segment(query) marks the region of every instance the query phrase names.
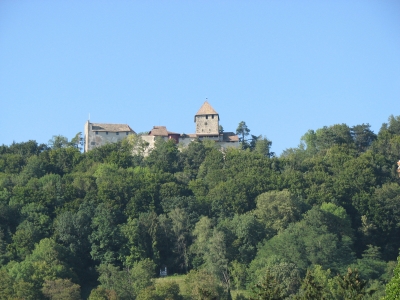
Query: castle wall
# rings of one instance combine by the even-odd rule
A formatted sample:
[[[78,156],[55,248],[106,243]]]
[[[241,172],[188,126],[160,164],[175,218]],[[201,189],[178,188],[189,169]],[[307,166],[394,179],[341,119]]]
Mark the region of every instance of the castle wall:
[[[221,141],[217,138],[213,139],[205,137],[204,138],[205,139],[207,139],[215,141],[216,145],[222,149],[222,150],[226,150],[228,148],[239,148],[240,145],[239,142],[225,142]],[[179,139],[179,143],[178,146],[180,150],[189,146],[190,143],[195,141],[198,139],[196,138],[187,137],[183,138],[182,137]],[[200,138],[199,139],[199,140],[203,140],[203,138]]]
[[[125,138],[130,134],[132,134],[133,133],[121,132],[113,132],[97,131],[97,132],[92,130],[92,125],[88,121],[85,125],[85,149],[84,147],[85,152],[89,151],[97,147],[102,146],[109,143],[115,143]]]
[[[90,150],[97,147],[102,146],[109,143],[115,143],[127,137],[127,134],[124,132],[122,132],[117,135],[118,132],[108,132],[98,132],[97,134],[91,130],[91,134],[89,135],[88,142],[88,150]]]
[[[239,142],[226,142],[220,141],[217,137],[216,139],[212,139],[205,137],[204,138],[200,137],[200,140],[205,139],[215,140],[217,146],[218,146],[222,149],[220,150],[225,150],[229,148],[239,148],[240,145]],[[154,149],[155,145],[156,136],[144,135],[141,136],[141,137],[143,141],[147,142],[149,144],[147,148],[144,153],[144,156],[148,156],[151,150]],[[189,146],[190,143],[195,141],[199,138],[195,137],[187,137],[189,136],[184,137],[180,136],[182,137],[179,137],[178,148],[181,151],[185,148]],[[169,139],[166,137],[161,137],[166,141]]]
[[[219,119],[218,115],[198,115],[195,117],[196,123],[196,134],[217,134],[218,136],[219,128]]]

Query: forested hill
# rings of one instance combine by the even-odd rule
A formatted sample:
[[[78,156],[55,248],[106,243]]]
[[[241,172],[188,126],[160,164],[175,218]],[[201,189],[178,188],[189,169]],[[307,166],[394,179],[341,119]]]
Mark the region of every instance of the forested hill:
[[[139,137],[131,137],[119,143],[107,145],[82,154],[76,147],[77,138],[70,141],[60,136],[54,136],[48,146],[31,141],[0,146],[0,299],[184,299],[229,299],[228,291],[238,289],[243,292],[237,299],[282,299],[289,297],[300,299],[359,299],[353,295],[365,295],[363,299],[379,299],[385,295],[385,286],[392,278],[400,246],[400,189],[396,163],[400,158],[400,117],[391,116],[376,135],[366,124],[350,127],[341,123],[305,133],[300,146],[286,150],[279,158],[270,153],[271,144],[265,137],[242,142],[243,149],[229,149],[222,153],[212,141],[194,142],[184,149],[180,149],[171,141],[157,141],[155,149],[145,158],[140,154],[143,145]],[[153,280],[165,266],[170,274],[187,274],[183,282]],[[388,295],[393,286],[388,284]]]

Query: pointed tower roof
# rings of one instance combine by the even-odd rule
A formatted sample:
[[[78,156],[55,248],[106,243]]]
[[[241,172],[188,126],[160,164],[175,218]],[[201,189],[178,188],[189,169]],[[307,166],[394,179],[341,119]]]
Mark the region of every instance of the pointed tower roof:
[[[209,101],[205,101],[204,103],[199,110],[195,116],[200,115],[207,115],[218,114],[214,109],[208,102]]]

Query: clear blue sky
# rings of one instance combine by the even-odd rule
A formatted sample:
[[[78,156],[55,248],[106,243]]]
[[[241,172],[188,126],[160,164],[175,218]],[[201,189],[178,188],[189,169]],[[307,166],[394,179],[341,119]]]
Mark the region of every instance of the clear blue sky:
[[[195,131],[193,117],[206,98],[219,114],[225,131],[235,131],[238,123],[244,120],[254,135],[265,135],[273,142],[272,149],[279,155],[284,149],[297,146],[302,135],[309,130],[344,122],[350,126],[368,122],[376,133],[391,114],[400,116],[400,0],[340,1],[160,1],[23,1],[1,0],[0,5],[0,145],[33,140],[46,144],[53,135],[63,135],[70,138],[82,130],[89,115],[92,122],[127,123],[137,132],[150,130],[153,125],[165,125],[171,132],[190,133]]]

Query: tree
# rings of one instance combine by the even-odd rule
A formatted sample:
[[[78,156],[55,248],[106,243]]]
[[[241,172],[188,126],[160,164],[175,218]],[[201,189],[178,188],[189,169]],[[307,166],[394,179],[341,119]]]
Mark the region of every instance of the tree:
[[[67,147],[69,145],[68,138],[64,137],[66,136],[58,135],[56,135],[52,137],[53,138],[49,140],[48,145],[50,148],[54,149],[58,149]]]
[[[236,290],[243,288],[246,281],[247,273],[246,275],[247,271],[246,265],[241,263],[236,260],[230,262],[229,271],[233,281],[234,287],[235,285]]]
[[[335,145],[350,145],[354,142],[351,135],[350,128],[345,124],[336,124],[329,127],[325,126],[321,128],[316,131],[317,143],[317,148],[320,150],[327,149]]]
[[[299,295],[298,299],[305,300],[319,300],[326,299],[324,296],[323,286],[318,283],[315,279],[310,269],[308,269],[307,272],[306,277],[305,277],[301,286]]]
[[[291,224],[284,230],[277,235],[265,242],[259,249],[255,259],[251,262],[250,271],[256,273],[258,269],[265,267],[267,258],[271,256],[275,256],[284,261],[293,263],[301,270],[305,272],[307,268],[314,264],[320,264],[324,269],[331,268],[337,271],[348,265],[354,261],[354,255],[351,250],[351,238],[340,233],[340,229],[336,228],[336,223],[332,222],[331,215],[322,211],[318,207],[314,207],[304,215],[303,220]]]
[[[160,282],[155,286],[157,294],[163,299],[168,300],[180,300],[183,298],[180,294],[180,289],[179,285],[175,282]]]
[[[75,284],[68,279],[57,279],[55,280],[46,280],[43,285],[42,291],[44,295],[48,298],[52,300],[81,300],[80,293],[80,286],[77,284]]]
[[[384,299],[385,300],[396,300],[400,298],[400,255],[397,260],[399,262],[394,270],[392,279],[390,281],[386,286],[386,295]]]
[[[260,135],[255,142],[254,151],[254,152],[262,155],[268,157],[272,157],[275,155],[273,151],[272,153],[270,150],[272,145],[272,141],[268,140],[265,136],[263,137]]]
[[[244,121],[241,121],[238,125],[237,129],[236,130],[236,135],[237,133],[240,137],[240,141],[242,145],[242,149],[243,149],[247,148],[247,144],[245,138],[246,137],[249,135],[250,131],[250,129],[249,129]]]
[[[118,300],[118,297],[115,291],[113,290],[108,290],[100,286],[98,286],[98,287],[92,290],[89,296],[88,300]]]
[[[349,267],[347,273],[344,275],[339,275],[335,277],[336,281],[338,285],[338,295],[340,295],[340,298],[346,300],[354,300],[363,299],[364,296],[367,295],[366,289],[367,281],[362,280],[359,276],[357,269],[353,270]]]
[[[116,299],[134,299],[136,294],[139,291],[134,291],[132,287],[132,283],[128,269],[122,270],[117,267],[110,264],[103,264],[99,266],[98,265],[97,270],[99,273],[98,281],[101,283],[101,288],[107,291],[113,291],[117,295]],[[106,294],[104,290],[96,289],[97,291],[95,292],[98,296]],[[95,297],[91,294],[91,298]]]
[[[208,242],[212,236],[212,221],[209,217],[204,216],[197,222],[194,229],[192,234],[195,238],[193,243],[190,249],[192,253],[196,255],[191,263],[196,267],[200,267],[204,262],[204,256],[208,248]]]
[[[57,244],[53,239],[45,238],[35,245],[35,248],[32,253],[27,256],[22,262],[12,264],[9,270],[9,274],[18,281],[21,280],[33,284],[38,291],[41,288],[45,280],[53,280],[67,278],[71,278],[72,280],[76,280],[77,276],[69,267],[67,263],[69,258],[67,249],[62,246]]]
[[[376,138],[376,134],[372,133],[374,132],[370,130],[370,125],[368,124],[360,124],[362,125],[358,125],[351,127],[350,131],[356,147],[359,152],[363,152],[367,150],[368,148]]]
[[[205,268],[222,281],[228,293],[230,289],[230,276],[228,268],[228,261],[226,257],[226,252],[225,237],[223,232],[213,229],[213,234],[208,243],[207,251],[204,254]]]
[[[287,189],[282,191],[272,191],[264,193],[260,195],[256,198],[257,207],[254,212],[262,224],[263,223],[267,228],[271,228],[277,231],[281,231],[285,229],[289,224],[299,220],[301,213],[301,207],[299,202]]]
[[[120,231],[120,227],[118,226],[118,212],[108,205],[101,203],[96,209],[94,217],[93,217],[91,226],[93,230],[89,238],[91,245],[91,253],[92,259],[104,264],[112,263],[116,263],[119,255],[119,251],[122,245],[122,235]]]
[[[155,144],[155,148],[151,151],[149,155],[145,160],[146,164],[152,168],[156,170],[160,170],[164,172],[174,173],[179,171],[180,167],[178,164],[179,160],[178,159],[178,149],[176,144],[174,140],[170,139],[166,141],[160,137],[161,138],[156,138]]]
[[[143,156],[149,145],[149,143],[143,140],[143,138],[139,135],[138,135],[132,134],[134,135],[130,135],[126,138],[126,142],[131,145],[132,149],[132,154],[138,155],[139,156]]]
[[[179,259],[179,267],[183,269],[187,272],[189,264],[189,255],[188,250],[190,239],[190,229],[191,229],[189,217],[185,210],[178,208],[173,209],[168,215],[172,222],[172,230],[174,238],[175,244],[175,251],[178,255]]]
[[[251,290],[252,290],[252,294],[250,298],[250,300],[270,300],[268,299],[275,300],[281,300],[285,299],[282,289],[279,283],[275,277],[271,275],[270,271],[266,269],[266,272],[262,280],[253,286]]]
[[[151,280],[155,274],[155,263],[149,259],[145,259],[134,263],[132,267],[128,269],[120,270],[120,268],[109,264],[105,264],[101,265],[97,268],[100,275],[98,279],[101,283],[101,287],[109,291],[115,291],[119,299],[134,299],[138,295],[140,291],[151,285]]]
[[[207,300],[222,299],[226,299],[227,295],[224,290],[220,284],[218,279],[212,274],[203,269],[198,271],[192,270],[188,273],[185,279],[186,290],[190,291],[192,299],[199,300]]]

